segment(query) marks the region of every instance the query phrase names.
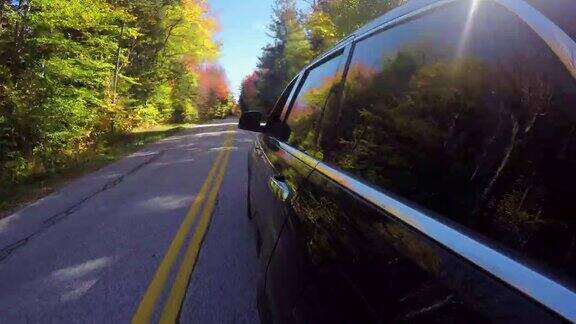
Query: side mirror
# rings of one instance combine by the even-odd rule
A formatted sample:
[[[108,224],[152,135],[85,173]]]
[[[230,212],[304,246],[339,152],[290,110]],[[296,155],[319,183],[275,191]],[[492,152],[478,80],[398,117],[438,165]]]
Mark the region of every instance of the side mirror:
[[[263,132],[264,128],[261,124],[261,121],[263,117],[262,113],[257,111],[248,111],[242,113],[239,122],[238,127],[241,129],[256,132]]]

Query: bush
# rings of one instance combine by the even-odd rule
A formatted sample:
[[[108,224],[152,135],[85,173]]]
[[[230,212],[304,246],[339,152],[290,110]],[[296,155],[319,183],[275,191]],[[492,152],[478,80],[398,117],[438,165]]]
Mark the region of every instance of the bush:
[[[149,104],[149,105],[140,106],[135,109],[135,124],[138,126],[143,126],[145,127],[157,125],[162,118],[160,113],[157,108],[153,105]]]
[[[199,115],[198,110],[190,101],[186,101],[183,105],[182,120],[183,122],[188,123],[194,123],[199,122]]]

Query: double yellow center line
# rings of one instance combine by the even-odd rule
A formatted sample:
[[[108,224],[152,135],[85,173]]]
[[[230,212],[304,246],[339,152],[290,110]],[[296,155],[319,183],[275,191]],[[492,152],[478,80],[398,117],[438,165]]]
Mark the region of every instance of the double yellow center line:
[[[204,207],[201,215],[177,273],[168,298],[165,303],[160,318],[160,323],[175,323],[177,319],[187,289],[188,283],[196,261],[215,206],[216,199],[226,171],[231,152],[230,148],[233,142],[234,132],[230,131],[226,138],[223,146],[224,148],[219,154],[199,192],[170,245],[149,286],[132,320],[132,324],[150,323],[157,302],[165,287],[173,267],[177,259],[195,220],[202,207]]]

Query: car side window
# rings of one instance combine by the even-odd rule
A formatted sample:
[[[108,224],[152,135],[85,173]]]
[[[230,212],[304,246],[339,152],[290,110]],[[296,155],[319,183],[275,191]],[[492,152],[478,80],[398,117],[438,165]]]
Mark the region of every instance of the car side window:
[[[269,118],[269,121],[274,122],[282,121],[285,117],[288,109],[289,104],[288,100],[291,98],[296,87],[295,86],[298,80],[299,76],[296,76],[288,85],[284,90],[281,95],[277,101],[273,110]]]
[[[329,150],[323,152],[325,160],[369,182],[506,245],[525,255],[576,277],[576,205],[572,202],[576,177],[576,82],[552,51],[533,31],[516,16],[496,3],[485,1],[455,3],[359,41],[355,47],[345,82],[344,96],[337,129]]]
[[[330,58],[318,65],[312,68],[305,74],[304,79],[296,97],[293,101],[286,123],[290,131],[288,139],[288,143],[293,146],[304,151],[312,156],[321,159],[316,142],[318,135],[317,129],[321,118],[323,110],[335,84],[340,83],[340,75],[338,72],[341,63],[342,55],[340,54]]]

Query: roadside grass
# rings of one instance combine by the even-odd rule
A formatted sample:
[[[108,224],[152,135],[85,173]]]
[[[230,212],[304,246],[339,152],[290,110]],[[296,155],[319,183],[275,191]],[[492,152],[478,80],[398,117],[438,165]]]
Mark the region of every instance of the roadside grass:
[[[0,188],[0,219],[7,216],[16,209],[47,195],[73,180],[83,175],[97,170],[110,163],[136,151],[146,145],[176,134],[193,126],[192,124],[169,124],[135,129],[130,133],[113,135],[95,147],[79,156],[60,168],[47,171],[24,180],[7,188]]]

